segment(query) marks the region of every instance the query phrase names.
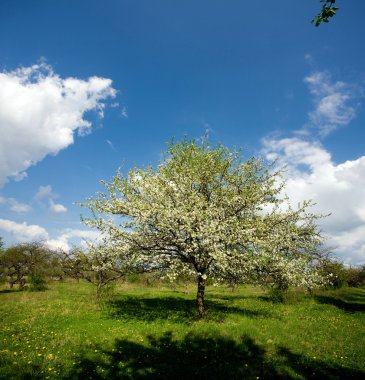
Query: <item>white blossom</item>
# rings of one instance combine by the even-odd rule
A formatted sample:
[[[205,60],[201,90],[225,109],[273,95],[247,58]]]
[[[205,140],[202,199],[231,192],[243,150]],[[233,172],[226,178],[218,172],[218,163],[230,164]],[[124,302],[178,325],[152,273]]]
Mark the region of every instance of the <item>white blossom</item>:
[[[134,168],[125,176],[119,171],[111,182],[102,182],[107,191],[90,200],[87,205],[95,215],[94,219],[85,220],[86,224],[97,228],[108,237],[112,246],[126,246],[140,257],[144,265],[161,269],[166,277],[174,280],[180,275],[195,275],[202,285],[208,279],[216,281],[252,281],[256,283],[270,285],[279,284],[311,287],[321,282],[320,278],[312,269],[311,263],[322,240],[315,222],[318,216],[308,212],[311,202],[305,202],[296,209],[292,208],[287,198],[283,195],[284,185],[279,171],[274,171],[274,165],[265,163],[262,159],[253,158],[243,162],[238,151],[231,152],[223,146],[210,147],[205,139],[201,144],[185,140],[171,145],[156,169],[149,167],[145,169]]]

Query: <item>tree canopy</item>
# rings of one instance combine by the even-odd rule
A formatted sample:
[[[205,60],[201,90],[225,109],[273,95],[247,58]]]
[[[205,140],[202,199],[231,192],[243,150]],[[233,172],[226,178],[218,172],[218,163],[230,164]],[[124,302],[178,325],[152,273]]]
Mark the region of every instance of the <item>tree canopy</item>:
[[[5,278],[11,288],[17,283],[20,289],[24,289],[27,283],[29,283],[31,288],[38,284],[41,288],[45,282],[45,277],[62,277],[62,272],[57,253],[49,249],[41,242],[30,242],[26,243],[20,243],[9,247],[5,249],[0,249],[0,276]],[[42,289],[33,289],[37,291]]]
[[[151,166],[143,169],[133,168],[124,176],[120,170],[110,182],[102,182],[107,192],[98,194],[85,205],[93,211],[95,217],[83,220],[87,225],[98,228],[111,244],[118,248],[118,254],[126,255],[128,259],[150,268],[158,268],[172,280],[182,274],[195,275],[198,281],[197,302],[200,317],[205,316],[204,293],[206,281],[226,282],[233,279],[238,282],[249,281],[285,289],[290,285],[301,285],[312,287],[321,280],[313,271],[311,265],[314,255],[322,241],[316,222],[319,216],[309,212],[310,202],[305,202],[294,209],[283,192],[285,185],[281,178],[281,171],[275,169],[273,164],[254,157],[244,162],[238,149],[232,151],[221,145],[211,146],[205,137],[201,142],[185,139],[179,142],[169,144],[162,161],[155,169]]]

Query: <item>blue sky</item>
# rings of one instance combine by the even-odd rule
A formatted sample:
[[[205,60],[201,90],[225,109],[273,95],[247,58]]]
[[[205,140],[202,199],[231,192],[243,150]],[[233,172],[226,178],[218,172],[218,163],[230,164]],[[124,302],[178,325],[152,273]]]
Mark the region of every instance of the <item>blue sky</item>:
[[[209,128],[211,141],[244,147],[245,156],[258,155],[275,158],[288,165],[288,193],[294,203],[311,197],[317,203],[315,211],[333,214],[321,223],[330,245],[336,248],[335,254],[347,263],[358,264],[365,262],[365,113],[364,105],[365,83],[365,53],[363,48],[365,3],[359,0],[338,1],[341,10],[329,24],[315,28],[310,22],[321,6],[318,0],[265,2],[245,1],[151,1],[18,1],[2,0],[0,6],[0,232],[7,244],[34,239],[44,239],[52,246],[66,247],[96,235],[80,224],[80,214],[86,212],[75,204],[100,190],[99,179],[109,179],[124,161],[125,166],[155,164],[172,136],[200,137]]]

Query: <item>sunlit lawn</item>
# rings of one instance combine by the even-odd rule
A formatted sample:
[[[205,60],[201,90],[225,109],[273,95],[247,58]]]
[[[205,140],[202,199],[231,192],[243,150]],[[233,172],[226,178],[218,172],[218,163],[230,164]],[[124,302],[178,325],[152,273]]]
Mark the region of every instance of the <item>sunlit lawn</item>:
[[[222,379],[265,379],[272,378],[305,379],[309,378],[328,379],[365,378],[365,289],[345,289],[335,292],[322,292],[310,297],[301,293],[294,293],[286,304],[272,303],[261,289],[243,286],[234,292],[226,288],[208,288],[207,297],[208,319],[203,321],[197,320],[194,296],[195,291],[193,285],[185,295],[183,287],[175,289],[127,284],[119,286],[110,301],[102,305],[96,301],[93,287],[86,283],[53,283],[46,292],[14,292],[2,287],[0,293],[0,379],[26,379],[49,378],[72,379]]]

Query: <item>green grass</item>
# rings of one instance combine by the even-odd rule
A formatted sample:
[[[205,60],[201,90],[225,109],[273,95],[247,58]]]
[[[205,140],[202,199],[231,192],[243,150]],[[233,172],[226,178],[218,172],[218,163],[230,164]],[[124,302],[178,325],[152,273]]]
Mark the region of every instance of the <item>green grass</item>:
[[[301,293],[292,293],[287,303],[283,304],[272,303],[261,289],[249,287],[241,287],[235,292],[225,288],[208,288],[206,298],[208,318],[200,322],[196,317],[195,290],[192,286],[185,295],[182,288],[146,287],[136,284],[120,285],[109,301],[102,304],[96,302],[94,288],[86,283],[53,283],[45,292],[19,292],[0,289],[0,379],[205,379],[352,379],[365,378],[365,289],[344,288],[338,291],[317,292],[312,298]]]

